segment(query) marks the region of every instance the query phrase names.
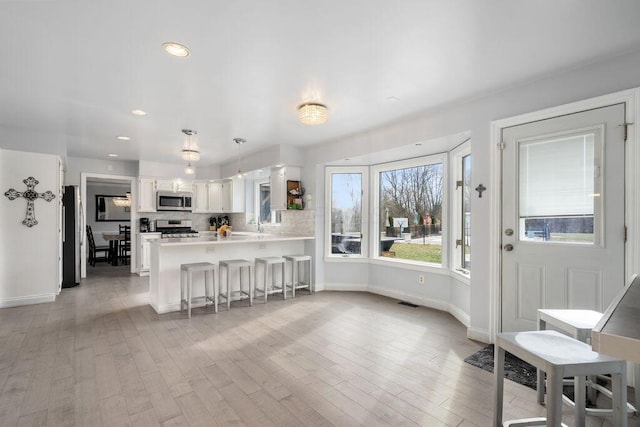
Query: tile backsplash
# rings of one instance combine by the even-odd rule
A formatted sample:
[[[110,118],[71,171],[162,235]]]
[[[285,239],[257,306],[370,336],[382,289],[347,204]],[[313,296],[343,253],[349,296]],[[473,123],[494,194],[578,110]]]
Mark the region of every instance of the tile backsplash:
[[[281,212],[281,223],[278,225],[264,224],[262,225],[264,232],[273,233],[312,236],[315,234],[315,214],[314,210],[290,210]],[[213,216],[218,217],[218,214],[204,214],[184,212],[166,212],[150,213],[147,212],[143,213],[139,213],[139,217],[147,217],[153,222],[155,227],[155,221],[159,219],[192,219],[192,228],[197,231],[209,231],[209,217]],[[235,231],[257,231],[257,224],[246,224],[246,214],[242,213],[228,214],[232,226]],[[135,224],[133,228],[137,231],[139,228],[139,224]]]

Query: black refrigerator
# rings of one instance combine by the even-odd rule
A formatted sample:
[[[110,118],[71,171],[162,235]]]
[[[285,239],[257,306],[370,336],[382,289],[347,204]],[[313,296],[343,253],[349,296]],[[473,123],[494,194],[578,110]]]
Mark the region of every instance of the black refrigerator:
[[[84,236],[82,222],[82,208],[78,186],[64,186],[63,203],[63,263],[62,288],[70,288],[79,285],[80,279],[80,247]]]

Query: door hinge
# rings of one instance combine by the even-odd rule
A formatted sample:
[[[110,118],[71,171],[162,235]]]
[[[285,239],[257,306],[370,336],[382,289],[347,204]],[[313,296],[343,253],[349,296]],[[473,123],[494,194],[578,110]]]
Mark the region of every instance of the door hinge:
[[[456,183],[456,189],[457,189],[463,186],[463,181],[461,180],[457,180]]]
[[[625,121],[624,123],[618,125],[618,126],[623,128],[623,141],[625,141],[626,142],[628,138],[628,126],[633,125],[633,123],[629,123]]]
[[[456,246],[456,248],[462,245],[463,243],[462,239],[457,239],[455,240]]]
[[[628,241],[627,240],[627,227],[625,224],[624,229],[624,233],[623,231],[624,237],[624,242]]]
[[[505,148],[505,143],[503,142],[499,142],[501,143],[497,143],[497,148],[501,150],[504,150]]]

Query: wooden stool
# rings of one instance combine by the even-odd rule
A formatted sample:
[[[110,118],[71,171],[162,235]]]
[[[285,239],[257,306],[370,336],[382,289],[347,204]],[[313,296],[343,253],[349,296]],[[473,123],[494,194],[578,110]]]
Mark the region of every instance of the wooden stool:
[[[312,259],[310,255],[284,255],[285,260],[291,262],[291,282],[288,286],[291,288],[293,297],[296,297],[296,289],[308,289],[310,295],[314,290],[312,270]],[[306,281],[300,281],[300,271],[302,266],[306,266]]]
[[[285,259],[281,257],[261,257],[255,259],[255,277],[254,284],[255,292],[262,292],[264,296],[264,303],[268,302],[267,301],[268,294],[278,293],[282,293],[285,300],[286,298],[285,273]],[[258,265],[262,265],[264,269],[264,284],[261,291],[258,287]],[[280,286],[276,286],[275,280],[276,266],[279,266],[281,270],[280,281]],[[269,271],[271,271],[271,281],[269,281]]]
[[[180,271],[181,269],[181,304],[180,309],[182,310],[185,304],[188,312],[188,318],[191,318],[191,314],[192,302],[204,299],[205,305],[209,302],[213,303],[216,314],[218,310],[217,302],[216,281],[216,265],[208,262],[181,264]],[[204,272],[205,286],[205,296],[193,297],[193,272]]]
[[[219,261],[220,277],[220,291],[219,296],[225,298],[228,311],[230,308],[232,293],[238,293],[240,296],[245,295],[249,297],[250,306],[252,306],[253,300],[252,266],[250,261],[242,259],[234,259],[232,260],[225,260]],[[239,291],[231,291],[231,283],[230,276],[234,268],[238,270],[238,281]],[[247,269],[248,291],[242,289],[243,282],[242,279],[242,273],[244,269]],[[226,293],[222,293],[222,277],[223,267],[226,272]]]
[[[585,426],[585,386],[584,377],[594,375],[611,374],[613,398],[613,425],[617,427],[627,427],[626,400],[626,361],[592,351],[590,346],[558,332],[545,330],[509,333],[501,333],[496,335],[494,369],[495,376],[494,427],[502,426],[504,375],[504,358],[507,351],[547,373],[547,417],[508,421],[503,424],[510,426],[524,426],[543,425],[558,427],[562,425],[562,386],[564,377],[575,377],[575,426]]]
[[[566,309],[538,309],[537,315],[538,321],[538,330],[546,330],[548,326],[558,329],[567,333],[574,338],[587,344],[591,344],[591,332],[602,317],[602,313],[592,310]],[[597,384],[595,375],[587,381],[587,397],[594,403],[596,399],[596,391],[600,391],[605,396],[612,398],[611,391],[602,386]],[[637,413],[640,405],[640,393],[637,392],[640,386],[640,365],[635,364],[634,369],[636,393],[635,399],[636,405],[627,404],[627,413]],[[537,396],[539,404],[544,404],[544,371],[538,369],[537,374]],[[602,416],[611,416],[612,409],[596,408],[586,408],[587,415]],[[575,404],[568,397],[563,395],[563,400],[572,407]],[[573,380],[565,380],[564,383],[573,383]]]

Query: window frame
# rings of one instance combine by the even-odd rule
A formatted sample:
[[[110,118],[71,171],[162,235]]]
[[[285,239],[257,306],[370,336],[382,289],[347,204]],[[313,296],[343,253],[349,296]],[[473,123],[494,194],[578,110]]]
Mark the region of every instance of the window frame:
[[[271,197],[272,185],[268,176],[263,179],[256,179],[253,184],[254,184],[253,204],[254,206],[254,216],[256,224],[259,220],[261,224],[268,225],[280,225],[280,221],[279,219],[280,215],[279,211],[271,209],[270,211],[271,215],[271,220],[268,222],[262,222],[260,216],[261,216],[260,195],[260,189],[261,185],[265,184],[269,184],[270,190],[270,199]]]
[[[324,253],[325,259],[336,260],[344,260],[353,262],[355,260],[367,260],[369,257],[368,253],[369,243],[369,213],[370,209],[369,200],[369,166],[325,166],[325,220],[324,228],[325,232],[324,245]],[[359,254],[332,254],[331,224],[332,200],[332,176],[335,174],[362,174],[362,196],[361,253]]]
[[[457,181],[463,180],[464,164],[463,164],[465,157],[471,156],[471,141],[469,140],[450,151],[452,167],[450,184],[452,189],[451,194],[451,232],[450,237],[452,242],[450,251],[451,255],[451,271],[466,278],[470,278],[471,274],[471,269],[464,268],[463,263],[462,247],[456,247],[455,241],[459,239],[463,239],[464,216],[463,209],[464,185],[457,187]],[[473,178],[473,157],[471,157],[471,174]],[[471,211],[473,214],[473,197],[470,197]],[[471,181],[471,188],[473,182]]]
[[[397,265],[398,264],[418,266],[437,271],[448,268],[449,227],[448,222],[449,186],[448,182],[449,158],[448,153],[445,152],[374,165],[370,166],[371,178],[370,188],[372,201],[370,205],[371,229],[370,235],[375,237],[371,239],[368,253],[372,254],[370,258],[376,263]],[[442,195],[442,224],[441,228],[442,242],[442,259],[440,264],[427,262],[385,257],[380,256],[378,249],[380,245],[380,194],[379,190],[380,182],[380,172],[436,164],[441,163],[443,168]]]

